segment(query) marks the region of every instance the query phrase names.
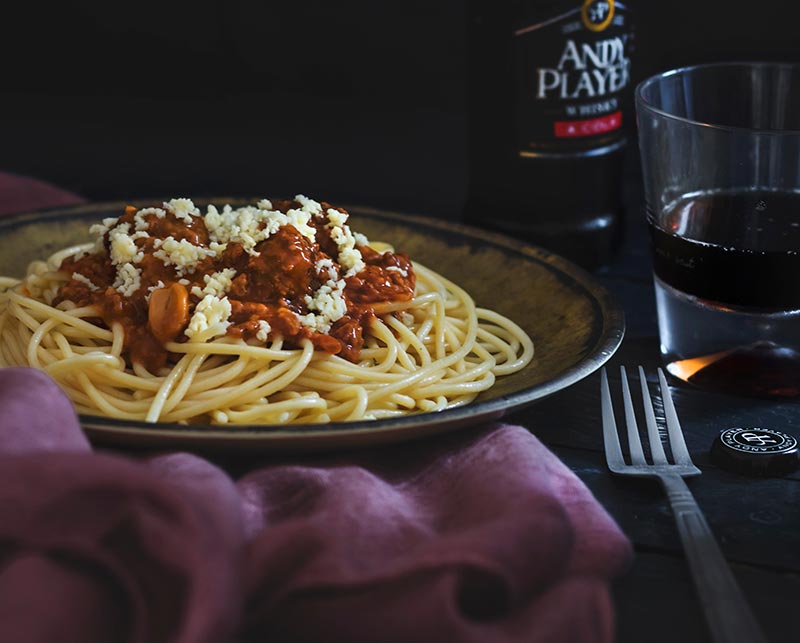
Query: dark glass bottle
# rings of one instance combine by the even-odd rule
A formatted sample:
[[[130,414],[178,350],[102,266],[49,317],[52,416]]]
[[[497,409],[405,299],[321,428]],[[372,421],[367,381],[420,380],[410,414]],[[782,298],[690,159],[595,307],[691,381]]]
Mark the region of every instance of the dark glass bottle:
[[[536,243],[592,269],[609,261],[620,242],[622,222],[622,171],[627,120],[632,118],[630,94],[630,61],[633,44],[628,3],[610,0],[470,0],[470,181],[465,216],[469,223],[499,230]]]

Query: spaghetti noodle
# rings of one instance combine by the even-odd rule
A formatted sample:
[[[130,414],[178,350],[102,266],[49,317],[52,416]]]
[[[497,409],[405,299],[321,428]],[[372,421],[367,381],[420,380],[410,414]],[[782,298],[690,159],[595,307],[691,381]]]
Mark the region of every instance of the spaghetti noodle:
[[[92,227],[96,243],[63,249],[44,261],[33,262],[22,281],[0,277],[0,366],[27,365],[43,369],[63,387],[80,413],[140,421],[233,424],[295,424],[387,418],[410,413],[436,411],[468,403],[502,376],[522,369],[532,358],[533,344],[525,332],[503,315],[477,307],[465,290],[386,245],[373,243],[349,228],[347,211],[300,196],[290,201],[266,201],[239,209],[209,207],[204,215],[187,199],[175,199],[155,208],[127,208],[123,214]]]

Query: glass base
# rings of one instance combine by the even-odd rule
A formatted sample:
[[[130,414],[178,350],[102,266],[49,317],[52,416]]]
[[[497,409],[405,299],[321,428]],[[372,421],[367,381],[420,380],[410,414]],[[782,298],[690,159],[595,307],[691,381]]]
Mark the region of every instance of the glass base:
[[[701,387],[736,394],[763,397],[797,397],[800,393],[800,310],[772,311],[729,306],[697,298],[674,289],[655,277],[655,285],[662,359],[668,372],[678,378]]]

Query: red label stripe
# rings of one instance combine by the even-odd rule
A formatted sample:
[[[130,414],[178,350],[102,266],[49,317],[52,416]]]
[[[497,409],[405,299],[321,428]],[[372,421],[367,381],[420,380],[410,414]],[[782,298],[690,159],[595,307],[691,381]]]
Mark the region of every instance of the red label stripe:
[[[554,122],[554,135],[558,138],[591,136],[605,133],[620,128],[622,124],[622,112],[618,111],[601,117],[589,119]]]

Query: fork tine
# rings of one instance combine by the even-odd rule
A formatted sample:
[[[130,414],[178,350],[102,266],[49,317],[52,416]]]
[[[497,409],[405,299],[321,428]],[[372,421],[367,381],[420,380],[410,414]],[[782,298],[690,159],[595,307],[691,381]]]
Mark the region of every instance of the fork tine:
[[[682,431],[665,376],[661,368],[659,368],[658,373],[660,386],[671,450],[676,464],[689,465],[693,464],[685,443]]]
[[[627,432],[632,465],[643,465],[647,464],[643,452],[634,410],[629,386],[626,371],[624,366],[620,366],[621,373]]]
[[[604,445],[606,459],[610,469],[614,471],[626,465],[621,451],[616,424],[614,416],[609,386],[605,367],[602,368],[601,375],[601,403]]]
[[[650,449],[654,464],[668,464],[656,423],[655,414],[644,371],[640,364],[638,369],[647,428]]]

